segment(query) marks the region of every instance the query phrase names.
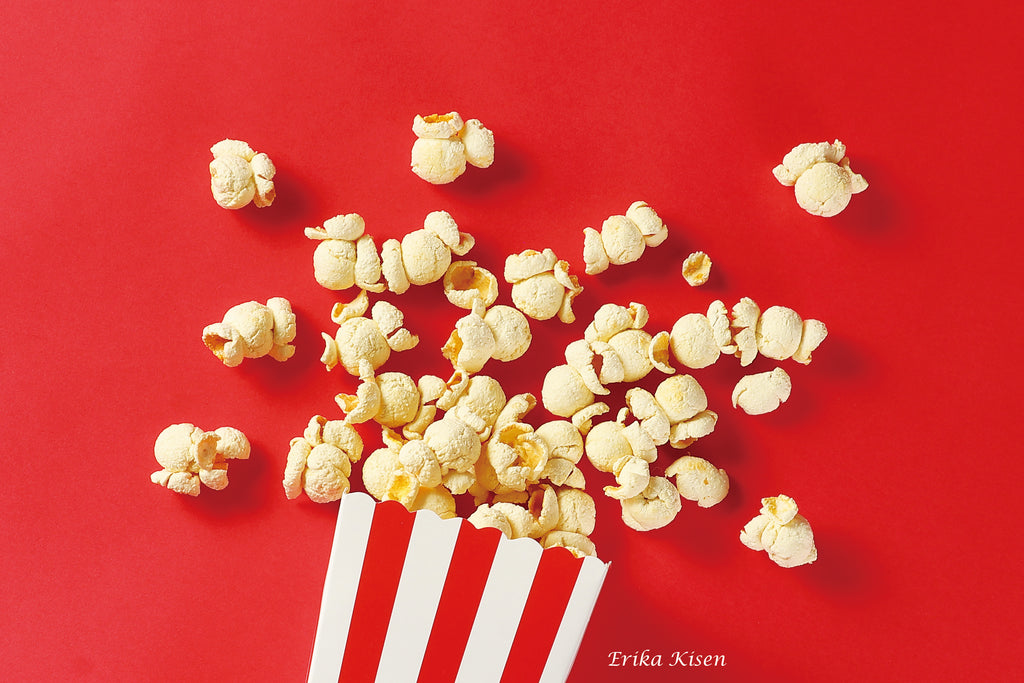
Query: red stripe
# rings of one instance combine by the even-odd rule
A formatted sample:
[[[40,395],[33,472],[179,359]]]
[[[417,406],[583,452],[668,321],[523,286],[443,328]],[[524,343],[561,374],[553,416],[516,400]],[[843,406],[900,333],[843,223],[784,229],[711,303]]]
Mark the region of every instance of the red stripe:
[[[374,511],[361,574],[339,678],[346,683],[365,681],[374,681],[400,578],[415,516],[407,511],[400,503],[390,501],[377,504]]]
[[[455,680],[474,620],[501,534],[499,530],[491,529],[478,530],[467,522],[462,522],[457,540],[418,678],[419,683],[438,683]]]
[[[540,679],[542,673],[578,575],[582,562],[562,548],[551,548],[543,552],[509,655],[501,680],[504,683],[515,681],[535,681]]]

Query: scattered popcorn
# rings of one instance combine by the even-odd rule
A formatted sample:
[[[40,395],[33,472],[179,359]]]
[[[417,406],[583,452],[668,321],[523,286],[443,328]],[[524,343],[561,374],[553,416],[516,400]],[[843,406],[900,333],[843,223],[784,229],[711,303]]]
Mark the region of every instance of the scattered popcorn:
[[[708,317],[699,313],[690,313],[681,317],[675,322],[669,335],[671,351],[676,360],[687,368],[698,369],[710,366],[716,362],[721,354],[721,350],[715,339],[715,335]]]
[[[443,287],[446,298],[453,304],[461,308],[472,309],[474,301],[480,300],[485,308],[489,307],[496,301],[498,294],[498,287],[497,278],[489,271],[476,265],[476,261],[454,261],[448,268],[443,277]]]
[[[586,435],[585,446],[585,454],[597,471],[612,473],[616,477],[617,487],[607,486],[603,489],[606,495],[620,500],[633,497],[644,491],[650,481],[649,464],[657,458],[657,448],[650,436],[640,428],[639,422],[625,427],[620,421],[606,421],[593,426]]]
[[[828,217],[836,215],[845,209],[853,195],[863,191],[869,186],[862,176],[851,171],[845,145],[836,139],[832,144],[826,142],[799,144],[784,156],[783,163],[773,168],[773,173],[779,182],[785,186],[794,186],[795,196],[799,206],[813,215]]]
[[[454,368],[470,374],[477,372],[492,358],[507,362],[519,358],[528,350],[532,337],[528,321],[519,310],[506,306],[497,306],[486,312],[480,299],[475,299],[470,313],[456,321],[455,329],[442,349],[442,355],[451,362]]]
[[[681,509],[681,501],[679,492],[669,480],[663,477],[651,477],[648,486],[638,495],[621,501],[623,522],[629,527],[638,531],[649,531],[663,527],[672,521]]]
[[[252,202],[258,207],[266,207],[272,204],[276,196],[273,180],[276,170],[268,156],[263,153],[257,153],[245,142],[236,140],[226,139],[215,144],[210,150],[214,157],[210,164],[211,188],[214,198],[221,207],[229,209],[239,209]]]
[[[712,264],[710,259],[707,254],[701,251],[697,251],[690,254],[685,260],[682,265],[682,275],[688,284],[695,287],[705,284],[708,280]]]
[[[361,362],[366,361],[370,367],[370,372],[375,371],[387,361],[392,351],[404,351],[415,347],[420,339],[404,328],[404,316],[399,309],[386,301],[378,301],[372,306],[370,318],[363,317],[370,305],[365,289],[360,291],[356,298],[346,304],[338,302],[332,309],[331,318],[339,327],[334,337],[324,333],[325,349],[321,359],[329,371],[340,364],[354,377],[368,374]]]
[[[729,488],[729,478],[725,471],[714,467],[711,463],[704,459],[692,456],[682,456],[667,467],[665,471],[666,478],[675,477],[675,485],[682,498],[697,502],[700,507],[705,508],[710,507],[722,501],[727,495]]]
[[[576,319],[572,309],[572,300],[583,291],[575,276],[570,275],[568,262],[558,259],[550,248],[540,252],[531,249],[506,257],[504,279],[512,285],[511,295],[514,305],[529,317],[538,320],[547,320],[557,315],[562,322],[571,323]]]
[[[630,388],[625,395],[628,409],[640,422],[640,426],[652,439],[657,446],[668,443],[675,448],[681,449],[689,446],[698,439],[708,435],[714,430],[718,417],[714,411],[709,410],[706,394],[697,381],[690,375],[677,375],[663,380],[652,394],[639,387]]]
[[[256,358],[268,355],[281,362],[290,359],[296,350],[292,344],[296,333],[295,316],[287,299],[279,297],[268,299],[266,306],[253,301],[234,306],[226,312],[222,321],[205,327],[202,334],[204,343],[227,367],[236,367],[246,358]]]
[[[345,290],[355,285],[362,289],[378,293],[384,291],[385,285],[382,281],[382,263],[373,238],[365,233],[365,223],[361,216],[354,213],[336,216],[325,221],[322,227],[305,228],[304,234],[310,239],[319,241],[314,254],[314,276],[318,283],[330,290]]]
[[[466,519],[477,528],[499,528],[508,538],[532,538],[539,539],[555,528],[560,518],[557,494],[551,485],[541,485],[531,491],[525,505],[508,502],[496,502],[479,506],[475,512]]]
[[[487,168],[494,162],[494,134],[476,119],[464,121],[456,111],[446,114],[422,116],[416,115],[412,128],[417,137],[412,149],[411,168],[416,175],[433,184],[445,184],[451,182],[464,173],[467,163],[480,168]]]
[[[381,245],[382,273],[390,291],[399,294],[406,292],[410,285],[425,285],[442,279],[450,267],[453,255],[462,256],[469,252],[475,243],[473,237],[467,233],[460,232],[456,223],[450,214],[444,211],[434,211],[426,216],[423,228],[406,234],[401,241],[389,238]]]
[[[229,459],[248,459],[250,455],[250,444],[243,433],[233,427],[222,427],[210,432],[204,431],[189,422],[168,426],[157,437],[154,448],[154,456],[162,469],[150,475],[152,482],[181,494],[199,496],[200,483],[214,490],[222,490],[228,485],[227,470]]]
[[[772,412],[790,397],[791,389],[791,381],[787,373],[781,368],[776,368],[771,371],[743,376],[736,384],[732,393],[732,406],[742,408],[747,414],[756,415]]]
[[[332,420],[318,415],[311,418],[302,436],[291,439],[283,480],[286,497],[293,500],[304,491],[311,501],[325,503],[338,500],[350,490],[351,464],[361,459],[363,448],[362,439],[352,426],[342,421]]]
[[[763,498],[760,514],[745,525],[740,534],[740,541],[749,548],[758,551],[763,550],[767,552],[770,559],[780,566],[788,568],[813,563],[817,558],[812,529],[806,518],[799,514],[796,502],[790,496],[780,495],[775,497]]]
[[[630,206],[625,215],[614,215],[605,220],[600,231],[588,227],[584,229],[584,250],[583,255],[586,266],[585,270],[586,274],[597,274],[603,272],[611,265],[621,265],[637,261],[641,256],[647,247],[657,247],[667,238],[667,230],[660,218],[645,202],[637,201]]]

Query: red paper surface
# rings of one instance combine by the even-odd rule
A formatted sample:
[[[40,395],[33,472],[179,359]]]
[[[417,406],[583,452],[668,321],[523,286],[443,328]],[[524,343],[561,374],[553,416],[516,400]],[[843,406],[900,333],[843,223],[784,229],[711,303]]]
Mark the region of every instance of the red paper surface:
[[[509,393],[540,390],[543,375],[602,303],[645,302],[655,331],[719,298],[730,305],[742,295],[825,321],[831,333],[808,367],[786,362],[794,395],[777,413],[753,418],[731,409],[730,390],[742,374],[774,367],[763,357],[745,370],[730,358],[695,373],[720,417],[716,431],[691,449],[728,471],[733,485],[726,501],[706,511],[688,503],[670,527],[641,535],[620,523],[617,503],[599,493],[609,478],[583,465],[600,514],[593,540],[611,566],[570,681],[1006,679],[1021,648],[1017,489],[1021,477],[1016,394],[1022,374],[1013,356],[1021,335],[1016,202],[1020,194],[1019,8],[1012,3],[760,3],[444,3],[265,3],[237,4],[139,2],[113,4],[15,3],[2,9],[0,279],[4,299],[0,439],[5,451],[0,532],[0,654],[9,680],[304,680],[338,506],[286,500],[280,484],[289,443],[315,413],[340,418],[333,394],[354,391],[356,380],[318,362],[332,304],[354,294],[325,291],[312,277],[313,244],[301,231],[339,213],[360,212],[377,243],[419,228],[428,211],[446,209],[478,242],[468,256],[500,276],[508,253],[551,246],[582,277],[576,324],[536,323],[532,349],[515,365],[487,364]],[[252,440],[252,458],[231,463],[229,488],[185,498],[151,484],[153,440],[165,426],[180,422],[240,428]],[[413,115],[451,111],[479,119],[496,133],[496,162],[447,186],[430,186],[408,171]],[[226,369],[201,343],[201,331],[236,303],[290,298],[298,318],[297,354],[284,365],[265,357]],[[832,220],[806,215],[770,171],[796,143],[837,139],[846,142],[852,165],[871,185]],[[583,277],[582,231],[642,198],[670,226],[669,240],[634,264]],[[820,559],[812,566],[784,570],[738,543],[738,531],[768,495],[793,495],[815,530]],[[278,198],[271,208],[225,211],[209,196],[209,146],[226,137],[246,140],[276,163]],[[422,345],[391,358],[386,369],[448,375],[439,350],[460,314],[433,284],[395,298]],[[679,276],[681,259],[699,248],[715,261],[708,285],[693,290]],[[725,666],[674,667],[708,656],[724,657]],[[369,424],[361,430],[371,450],[380,440]],[[677,455],[665,448],[656,468]],[[623,386],[608,398],[620,407]]]

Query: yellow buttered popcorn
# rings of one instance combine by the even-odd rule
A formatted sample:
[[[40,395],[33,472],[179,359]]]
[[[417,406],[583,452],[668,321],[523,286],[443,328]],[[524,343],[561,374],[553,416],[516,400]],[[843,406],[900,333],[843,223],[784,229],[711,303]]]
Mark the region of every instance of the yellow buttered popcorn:
[[[210,164],[211,188],[214,198],[221,207],[229,209],[239,209],[252,202],[258,207],[266,207],[272,204],[276,196],[276,192],[273,179],[277,171],[268,156],[263,153],[256,153],[247,143],[238,140],[226,139],[215,144],[210,150],[214,157]]]
[[[763,498],[760,514],[745,525],[740,534],[740,540],[744,545],[753,550],[766,552],[771,560],[781,567],[788,568],[812,563],[818,558],[811,527],[807,519],[798,513],[798,507],[795,500],[789,496],[780,494],[779,496]]]
[[[691,286],[700,286],[706,283],[709,277],[712,265],[712,261],[704,251],[698,251],[690,254],[684,261],[682,265],[682,274],[687,283]]]
[[[799,144],[784,156],[782,163],[773,169],[773,174],[783,186],[793,186],[798,205],[812,215],[827,217],[835,216],[847,207],[852,195],[864,191],[869,185],[862,176],[852,172],[844,144],[837,140],[830,144],[826,142]]]
[[[250,445],[243,432],[231,427],[222,427],[212,431],[205,431],[189,422],[168,426],[158,435],[154,447],[155,458],[162,468],[151,475],[151,481],[178,493],[193,496],[199,495],[201,484],[215,490],[220,490],[228,486],[227,469],[229,459],[248,459],[250,455]]]
[[[295,348],[292,344],[296,334],[296,319],[288,299],[275,297],[268,300],[265,305],[252,301],[234,306],[226,312],[222,321],[208,326],[202,332],[203,343],[228,367],[236,367],[246,358],[256,358],[268,355],[282,362],[294,356]]]
[[[481,168],[488,168],[494,162],[494,135],[476,119],[465,120],[455,111],[445,114],[418,115],[414,118],[413,131],[417,137],[411,152],[411,168],[416,175],[433,184],[446,184],[453,181],[465,172],[467,164]]]

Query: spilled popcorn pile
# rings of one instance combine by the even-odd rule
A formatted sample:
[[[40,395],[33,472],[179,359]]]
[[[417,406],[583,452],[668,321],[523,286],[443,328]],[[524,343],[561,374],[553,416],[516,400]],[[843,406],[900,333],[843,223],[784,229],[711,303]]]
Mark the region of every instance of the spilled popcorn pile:
[[[730,307],[716,299],[705,313],[685,313],[667,330],[648,332],[648,310],[642,303],[601,305],[579,339],[566,345],[563,363],[549,369],[543,379],[539,403],[556,418],[535,426],[525,419],[539,402],[531,392],[508,396],[497,379],[481,373],[490,361],[509,363],[523,356],[532,343],[531,320],[574,323],[573,300],[584,290],[566,262],[548,248],[508,255],[502,276],[511,287],[512,306],[496,305],[499,278],[473,260],[461,260],[476,244],[448,212],[435,210],[425,217],[422,228],[377,246],[358,213],[338,215],[304,231],[317,245],[312,256],[314,280],[329,290],[359,289],[349,301],[336,303],[330,315],[337,332],[323,335],[322,363],[328,371],[340,367],[360,381],[354,393],[334,397],[345,418],[312,417],[301,435],[291,440],[283,480],[286,497],[332,503],[350,490],[357,462],[363,486],[375,499],[397,501],[410,510],[431,510],[442,518],[456,517],[456,496],[471,496],[475,509],[467,518],[474,526],[496,528],[510,538],[535,538],[545,547],[564,547],[578,557],[597,555],[591,537],[597,509],[579,465],[585,456],[594,469],[615,479],[602,492],[620,503],[623,523],[639,532],[662,528],[677,516],[685,499],[705,508],[723,501],[729,490],[729,475],[706,460],[683,453],[657,477],[649,469],[663,444],[682,451],[714,431],[718,418],[696,378],[675,370],[707,368],[723,355],[734,356],[744,368],[758,356],[807,364],[828,333],[824,324],[780,305],[764,309],[747,296]],[[198,496],[201,483],[218,490],[227,486],[227,460],[249,458],[246,436],[227,426],[210,433],[186,423],[168,427],[157,439],[155,455],[162,468],[151,480],[179,493]],[[453,367],[449,378],[380,371],[392,354],[417,348],[420,339],[406,328],[403,311],[387,301],[370,302],[369,293],[395,293],[441,281],[446,300],[466,311],[439,352]],[[229,368],[265,355],[284,362],[294,354],[295,318],[288,300],[278,297],[263,304],[253,301],[230,308],[222,321],[203,329],[203,343]],[[481,122],[453,113],[415,117],[412,171],[432,184],[453,182],[470,165],[486,169],[494,160],[494,136]],[[850,169],[839,141],[796,147],[773,172],[782,184],[795,184],[799,205],[817,215],[835,215],[867,184]],[[595,229],[584,228],[582,254],[588,276],[634,261],[666,240],[669,230],[652,207],[639,200]],[[267,206],[274,200],[273,164],[242,141],[225,140],[212,147],[211,188],[222,207]],[[812,531],[789,496],[763,498],[761,513],[742,530],[741,542],[787,568],[816,560]],[[792,384],[783,367],[742,377],[732,390],[732,406],[754,416],[775,410],[791,396]],[[666,376],[652,392],[635,385],[625,392],[626,405],[610,420],[611,407],[603,400],[612,384],[635,384],[656,370]],[[694,252],[683,261],[682,276],[693,287],[708,282],[712,262],[705,252]],[[383,446],[365,455],[363,439],[354,426],[373,421],[381,430]]]

